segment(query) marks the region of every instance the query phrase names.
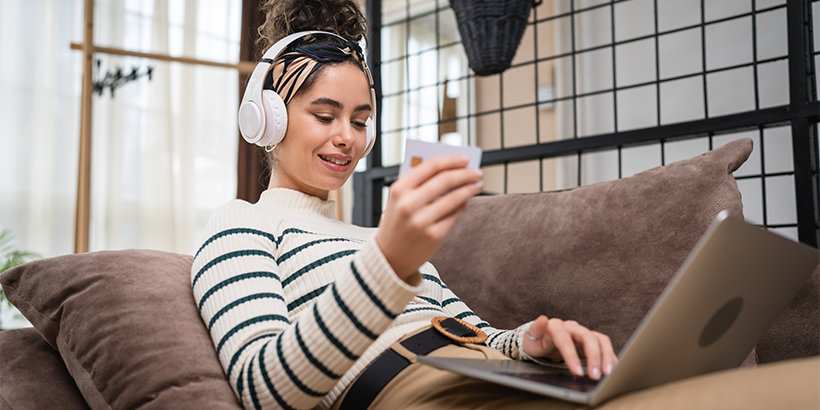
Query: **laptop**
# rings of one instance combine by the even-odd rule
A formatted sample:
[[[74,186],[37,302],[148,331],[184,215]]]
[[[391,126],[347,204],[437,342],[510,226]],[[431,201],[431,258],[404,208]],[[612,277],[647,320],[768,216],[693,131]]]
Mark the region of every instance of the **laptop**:
[[[519,361],[446,358],[419,356],[418,362],[495,383],[542,395],[594,406],[618,395],[686,378],[739,366],[820,263],[820,251],[795,242],[731,216],[724,210],[717,217],[619,354],[619,362],[610,374],[597,381],[584,377],[577,377],[563,369],[556,369]]]

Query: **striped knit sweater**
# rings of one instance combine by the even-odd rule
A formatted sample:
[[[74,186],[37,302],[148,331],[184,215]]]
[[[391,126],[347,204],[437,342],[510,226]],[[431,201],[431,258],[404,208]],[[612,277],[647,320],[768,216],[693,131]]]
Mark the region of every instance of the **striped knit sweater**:
[[[423,280],[419,286],[410,286],[396,276],[373,239],[376,231],[342,223],[334,218],[334,203],[287,189],[272,189],[264,192],[256,205],[237,200],[218,208],[207,224],[207,238],[195,256],[192,268],[192,289],[202,317],[209,330],[225,373],[244,407],[250,409],[328,409],[342,392],[368,364],[402,336],[430,323],[430,319],[437,316],[453,316],[475,324],[489,335],[487,344],[514,359],[525,358],[520,348],[526,324],[513,331],[496,330],[478,317],[446,287],[431,264],[427,263],[420,268]]]

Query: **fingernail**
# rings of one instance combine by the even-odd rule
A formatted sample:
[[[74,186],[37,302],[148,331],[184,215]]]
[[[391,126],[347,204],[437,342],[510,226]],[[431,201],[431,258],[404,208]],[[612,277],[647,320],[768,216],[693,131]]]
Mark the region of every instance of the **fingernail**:
[[[584,375],[584,371],[582,365],[581,367],[580,365],[576,367],[576,373],[578,376],[582,376]]]
[[[479,190],[483,188],[483,181],[479,181],[474,184],[475,185],[478,190],[479,188]]]
[[[613,366],[611,363],[607,365],[606,370],[606,374],[611,374],[613,367]]]
[[[592,378],[596,380],[600,378],[601,377],[601,373],[599,368],[596,367],[592,369],[591,374]]]
[[[473,171],[474,175],[478,177],[482,177],[483,175],[483,171],[479,169],[474,169]]]

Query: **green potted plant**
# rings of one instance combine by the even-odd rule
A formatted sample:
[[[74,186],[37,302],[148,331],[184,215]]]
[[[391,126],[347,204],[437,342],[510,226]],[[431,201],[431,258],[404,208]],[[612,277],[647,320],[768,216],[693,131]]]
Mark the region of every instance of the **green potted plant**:
[[[0,233],[0,275],[7,270],[32,260],[40,258],[38,254],[31,252],[16,250],[13,245],[13,235],[11,229],[3,229]],[[5,296],[1,287],[0,290],[0,309],[10,308],[14,309],[12,305]],[[3,330],[2,318],[0,315],[0,330]],[[22,319],[22,316],[15,310],[15,314]]]

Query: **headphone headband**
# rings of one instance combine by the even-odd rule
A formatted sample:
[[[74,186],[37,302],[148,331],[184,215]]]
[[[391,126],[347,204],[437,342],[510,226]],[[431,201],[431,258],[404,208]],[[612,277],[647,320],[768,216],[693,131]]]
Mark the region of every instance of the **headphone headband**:
[[[261,62],[257,64],[248,82],[238,114],[238,121],[241,134],[246,141],[264,147],[272,147],[278,144],[284,137],[287,127],[287,110],[281,98],[274,90],[264,90],[264,81],[273,64],[287,48],[291,44],[297,40],[312,34],[320,34],[332,36],[347,42],[343,37],[331,32],[316,31],[305,31],[291,34],[278,41],[265,52]],[[377,117],[376,99],[373,79],[367,64],[363,61],[364,70],[370,86],[371,102],[372,110],[367,122],[367,142],[362,157],[366,156],[371,150],[375,141],[375,121]]]

